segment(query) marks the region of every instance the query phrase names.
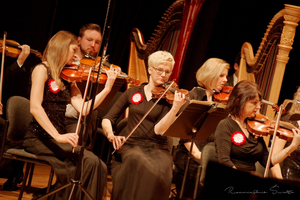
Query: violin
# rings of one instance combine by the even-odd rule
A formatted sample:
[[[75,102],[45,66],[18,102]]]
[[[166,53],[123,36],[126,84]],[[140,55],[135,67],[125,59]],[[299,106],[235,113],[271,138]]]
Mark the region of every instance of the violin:
[[[66,67],[62,70],[61,75],[62,79],[63,79],[69,82],[80,82],[88,80],[89,74],[90,73],[84,72],[85,71],[81,68],[75,69],[71,67],[70,68]],[[107,75],[101,72],[99,80],[99,84],[105,84],[105,83],[107,79]],[[94,71],[92,76],[91,74],[90,80],[94,82],[94,83],[96,82],[98,73],[96,75],[95,69]]]
[[[3,40],[4,39],[0,38],[0,51],[2,51],[4,46],[5,46],[5,55],[9,56],[10,57],[17,58],[20,54],[22,52],[19,47],[21,45],[17,42],[12,40],[6,40],[6,44],[4,45],[3,46]],[[42,59],[42,54],[36,50],[30,48],[30,52],[34,54],[41,59]]]
[[[214,101],[220,103],[227,104],[228,102],[228,100],[232,90],[233,90],[233,87],[231,86],[224,86],[220,92],[214,92]]]
[[[256,114],[256,116],[252,118],[248,118],[247,123],[247,128],[250,132],[259,137],[271,135],[273,134],[275,127],[275,121],[273,121],[269,120],[266,116],[260,114]],[[278,126],[276,135],[280,138],[285,140],[290,141],[293,139],[294,134],[291,130],[296,128],[293,124],[286,122],[280,121]]]
[[[156,87],[151,91],[152,93],[152,98],[156,99],[161,97],[166,99],[168,103],[173,104],[175,91],[177,91],[185,95],[185,99],[190,102],[191,100],[187,97],[189,97],[189,93],[188,90],[183,89],[179,89],[178,85],[175,83],[174,82],[172,86],[165,94],[166,88],[171,84],[168,82],[160,86]]]
[[[90,58],[84,58],[80,60],[80,62],[79,66],[76,66],[66,67],[62,70],[61,75],[62,78],[70,82],[76,81],[77,82],[81,82],[85,80],[87,80],[88,76],[89,69],[93,67],[91,80],[95,83],[98,75],[98,74],[101,57],[99,56],[96,61],[96,59],[92,59],[89,55],[88,57]],[[105,74],[105,70],[109,70],[111,66],[112,67],[121,69],[119,66],[108,63],[110,62],[104,61],[104,62],[100,70],[101,73],[100,76],[99,84],[103,84],[105,83],[107,79],[107,75]],[[133,86],[138,86],[139,84],[139,80],[135,80],[134,78],[130,78],[128,75],[123,72],[122,72],[117,76],[120,78],[125,78],[127,82],[131,84]]]

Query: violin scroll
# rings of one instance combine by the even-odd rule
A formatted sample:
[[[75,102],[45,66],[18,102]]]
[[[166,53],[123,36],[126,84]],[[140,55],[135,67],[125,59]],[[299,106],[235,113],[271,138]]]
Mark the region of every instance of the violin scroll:
[[[277,113],[279,110],[279,106],[273,103],[266,100],[262,99],[262,103],[272,106],[272,107]],[[285,110],[282,106],[282,111],[281,111],[283,115],[285,112]]]

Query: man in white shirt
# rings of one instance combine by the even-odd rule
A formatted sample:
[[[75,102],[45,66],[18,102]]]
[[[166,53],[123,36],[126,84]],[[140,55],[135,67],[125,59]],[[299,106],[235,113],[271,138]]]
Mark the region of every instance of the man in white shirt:
[[[102,37],[101,33],[101,29],[99,25],[90,23],[91,24],[86,24],[81,27],[79,31],[78,42],[79,40],[79,49],[77,57],[73,64],[75,65],[79,65],[80,64],[80,60],[86,56],[86,55],[95,58],[100,48]],[[65,123],[68,132],[74,132],[76,131],[79,115],[79,113],[73,108],[71,104],[68,104],[67,107],[65,115],[66,117]],[[97,115],[97,111],[95,111],[91,114],[96,117]],[[89,126],[89,134],[91,130],[92,132],[90,125]]]

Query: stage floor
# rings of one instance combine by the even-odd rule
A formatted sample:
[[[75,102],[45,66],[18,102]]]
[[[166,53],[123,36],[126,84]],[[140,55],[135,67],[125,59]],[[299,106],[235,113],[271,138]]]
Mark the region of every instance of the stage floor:
[[[22,200],[31,200],[32,198],[33,192],[38,190],[38,189],[47,187],[48,179],[50,172],[50,168],[49,166],[41,165],[36,165],[35,168],[32,183],[32,188],[29,193],[25,192],[24,191]],[[18,190],[14,191],[5,191],[1,189],[3,185],[7,179],[1,178],[0,179],[0,200],[17,200],[20,190],[20,185],[18,185]],[[107,185],[107,189],[106,196],[105,200],[110,200],[111,195],[110,192],[112,188],[111,176],[109,175],[108,174],[107,181],[108,179]],[[170,197],[171,197],[175,196],[174,195],[173,191],[170,192]],[[172,188],[176,187],[174,186],[176,185],[172,184]],[[56,179],[55,180],[55,176],[53,182],[54,183]]]
[[[36,165],[34,172],[32,183],[32,188],[29,193],[25,192],[24,192],[22,200],[31,200],[32,198],[33,192],[41,188],[43,188],[47,187],[48,178],[50,173],[50,168],[49,166],[41,165]],[[3,185],[7,179],[1,178],[0,179],[0,200],[17,200],[20,190],[20,185],[18,185],[18,190],[14,191],[5,191],[1,189]],[[111,181],[111,177],[109,176],[108,176],[108,181],[107,186],[109,191],[112,187]],[[106,199],[109,200],[110,198],[110,192],[108,191],[106,193]],[[55,181],[55,176],[53,182],[54,183]]]

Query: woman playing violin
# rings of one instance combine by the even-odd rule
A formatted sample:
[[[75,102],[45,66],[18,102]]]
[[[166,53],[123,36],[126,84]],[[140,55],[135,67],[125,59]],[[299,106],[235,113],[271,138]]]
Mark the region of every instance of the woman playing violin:
[[[282,165],[277,164],[271,169],[273,177],[284,179],[300,181],[300,142],[299,144],[295,151],[291,152],[286,152],[290,154],[282,163]],[[300,109],[300,105],[298,101],[300,98],[300,88],[299,86],[293,98],[293,102],[291,107],[285,115],[282,115],[281,121],[286,121],[293,124],[296,128],[300,126],[300,120],[292,119],[289,118],[295,113],[299,113]],[[287,141],[287,140],[277,137],[274,141],[274,147],[273,152],[274,154],[291,145],[291,141]]]
[[[196,74],[196,78],[198,83],[200,87],[195,88],[189,92],[189,98],[202,101],[214,101],[214,91],[221,91],[227,81],[227,77],[229,68],[229,64],[225,61],[221,59],[217,58],[210,58],[199,68]],[[188,178],[184,192],[184,197],[193,197],[193,193],[197,169],[200,163],[202,149],[207,142],[213,141],[213,137],[204,142],[200,141],[195,141],[195,145],[193,145],[192,153],[192,157],[188,173]],[[176,185],[176,188],[179,193],[181,186],[184,172],[187,161],[188,156],[191,145],[191,141],[181,139],[177,147],[175,157],[175,173],[174,177]]]
[[[51,163],[57,177],[57,181],[52,190],[69,183],[70,179],[74,177],[78,160],[78,155],[81,149],[78,145],[78,135],[75,133],[67,132],[64,122],[66,107],[67,103],[71,103],[76,110],[80,111],[82,106],[88,109],[83,109],[83,115],[87,115],[89,110],[91,100],[84,103],[81,93],[75,83],[69,83],[60,79],[61,72],[65,65],[69,64],[74,60],[76,52],[78,49],[78,42],[76,36],[69,32],[65,31],[60,31],[52,37],[48,43],[43,55],[42,62],[33,68],[32,77],[32,84],[30,98],[30,111],[34,118],[30,125],[23,144],[27,151],[36,154]],[[93,199],[102,199],[106,182],[107,169],[105,164],[96,156],[91,152],[84,149],[82,161],[81,181],[83,186]],[[100,93],[96,95],[94,103],[94,109],[99,105],[110,91],[117,76],[118,72],[111,70],[106,71],[108,78],[104,88]],[[50,199],[68,199],[72,188],[68,187],[52,195]],[[87,199],[87,197],[79,190],[77,190],[76,199]],[[75,150],[73,154],[73,147]]]
[[[230,115],[219,123],[215,132],[215,139],[216,151],[219,163],[236,169],[248,172],[254,172],[256,169],[255,164],[258,160],[262,166],[266,167],[269,152],[265,143],[261,136],[256,139],[255,135],[246,128],[247,119],[255,116],[255,115],[260,109],[262,97],[260,92],[256,83],[244,80],[239,82],[232,91],[226,108]],[[293,129],[294,135],[291,145],[271,156],[270,163],[271,167],[284,159],[299,146],[300,138],[300,133],[299,129]]]
[[[108,139],[118,151],[114,152],[114,158],[112,162],[112,180],[113,184],[112,199],[141,199],[145,200],[149,199],[164,200],[169,198],[172,179],[172,158],[167,138],[161,134],[168,129],[180,108],[185,102],[185,95],[175,91],[173,105],[167,103],[166,99],[161,99],[154,107],[124,144],[122,144],[126,137],[114,135],[112,127],[115,123],[115,120],[129,107],[128,123],[121,133],[121,135],[126,135],[138,124],[140,119],[143,118],[145,113],[155,104],[156,100],[152,98],[152,90],[168,81],[173,69],[175,63],[172,55],[165,51],[157,51],[149,56],[148,63],[149,83],[145,83],[138,87],[134,87],[126,90],[103,119],[102,124],[104,132]]]

